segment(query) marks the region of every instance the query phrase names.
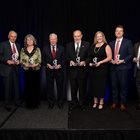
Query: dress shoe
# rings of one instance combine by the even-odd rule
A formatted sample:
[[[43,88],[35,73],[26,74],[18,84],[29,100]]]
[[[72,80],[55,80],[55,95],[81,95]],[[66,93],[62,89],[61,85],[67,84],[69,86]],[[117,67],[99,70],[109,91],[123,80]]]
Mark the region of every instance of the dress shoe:
[[[4,108],[9,112],[13,109],[11,107],[6,105]]]
[[[84,105],[80,105],[82,106],[79,106],[81,110],[81,111],[85,111],[86,109]]]
[[[59,102],[58,104],[58,108],[61,109],[63,109],[63,103]]]
[[[136,108],[138,110],[140,110],[140,104],[139,102]]]
[[[126,108],[124,104],[121,104],[120,107],[121,112],[122,111],[126,110]]]
[[[54,105],[54,103],[49,103],[48,107],[49,109],[53,109]]]
[[[112,111],[113,110],[116,108],[117,104],[113,103],[111,107]]]

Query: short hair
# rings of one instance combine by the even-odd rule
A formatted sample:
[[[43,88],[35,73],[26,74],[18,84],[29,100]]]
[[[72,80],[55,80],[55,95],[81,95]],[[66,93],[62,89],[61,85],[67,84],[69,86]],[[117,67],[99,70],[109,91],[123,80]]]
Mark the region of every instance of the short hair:
[[[83,35],[81,30],[78,29],[73,31],[73,36],[74,34],[74,33],[78,31],[79,32]]]
[[[17,37],[17,32],[13,31],[15,30],[10,30],[8,34],[8,38],[11,33],[15,33]]]
[[[49,40],[52,36],[56,36],[54,37],[58,38],[57,35],[58,34],[52,33],[49,35]]]
[[[98,33],[102,34],[103,38],[103,42],[106,43],[107,43],[104,33],[101,31],[97,31],[94,36],[94,44],[98,43],[97,42],[97,34],[100,34]]]
[[[123,25],[118,25],[117,24],[116,29],[118,28],[122,28],[124,32],[124,28]]]
[[[33,45],[36,46],[37,45],[37,41],[33,35],[31,34],[27,34],[24,39],[24,46],[27,47],[27,38],[29,38],[33,40]]]

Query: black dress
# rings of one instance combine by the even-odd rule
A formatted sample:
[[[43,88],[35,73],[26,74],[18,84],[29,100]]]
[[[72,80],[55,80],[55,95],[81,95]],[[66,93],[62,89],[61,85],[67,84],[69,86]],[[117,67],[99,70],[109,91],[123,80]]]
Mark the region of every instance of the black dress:
[[[104,63],[100,65],[101,66],[95,67],[93,66],[91,69],[91,76],[92,80],[91,78],[92,84],[91,82],[92,88],[92,92],[94,96],[94,97],[103,98],[104,98],[106,91],[107,78],[108,72],[108,63]],[[105,42],[100,48],[95,47],[95,44],[93,47],[92,45],[90,57],[90,62],[93,62],[93,58],[97,57],[95,58],[97,58],[97,62],[98,62],[106,58],[107,57],[105,49],[107,45]]]
[[[24,89],[25,99],[26,107],[29,108],[34,108],[38,107],[40,99],[39,90],[39,70],[34,70],[31,68],[27,69],[29,70],[24,70]],[[31,53],[30,53],[26,50],[24,50],[26,55],[31,56],[29,57],[33,56],[36,51],[36,49],[35,47]]]

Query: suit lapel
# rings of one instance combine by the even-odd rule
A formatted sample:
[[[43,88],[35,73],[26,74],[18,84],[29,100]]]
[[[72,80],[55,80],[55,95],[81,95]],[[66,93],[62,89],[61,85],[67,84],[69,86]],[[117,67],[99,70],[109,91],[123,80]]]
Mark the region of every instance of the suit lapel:
[[[12,49],[9,41],[8,40],[7,44],[10,55],[12,55]]]
[[[60,46],[56,45],[56,59],[59,55],[59,47]]]
[[[71,49],[73,53],[75,56],[76,58],[76,52],[75,47],[75,43],[73,42],[72,44],[72,48]]]
[[[120,54],[121,54],[123,49],[124,49],[125,45],[125,39],[123,38],[120,46],[119,53]]]
[[[85,46],[84,46],[83,42],[81,42],[80,51],[79,55],[81,55],[83,51]]]
[[[53,59],[51,49],[51,45],[49,45],[48,48],[48,53],[51,58],[52,59]]]

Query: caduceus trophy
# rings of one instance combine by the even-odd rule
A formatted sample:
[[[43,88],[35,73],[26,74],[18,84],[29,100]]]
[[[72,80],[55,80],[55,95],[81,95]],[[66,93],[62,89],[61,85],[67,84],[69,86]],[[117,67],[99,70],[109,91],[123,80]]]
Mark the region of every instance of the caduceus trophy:
[[[94,57],[93,60],[93,65],[96,65],[97,63],[97,57]]]
[[[80,65],[80,57],[78,55],[76,58],[76,65]]]
[[[34,64],[34,59],[31,57],[30,56],[28,63],[29,61],[29,64],[30,66]]]
[[[116,57],[116,60],[114,61],[118,62],[120,59],[120,55],[119,53]]]
[[[17,62],[18,58],[18,54],[14,53],[13,55],[12,53],[12,60],[15,64]]]
[[[57,59],[54,59],[53,62],[53,68],[55,69],[57,65]]]

